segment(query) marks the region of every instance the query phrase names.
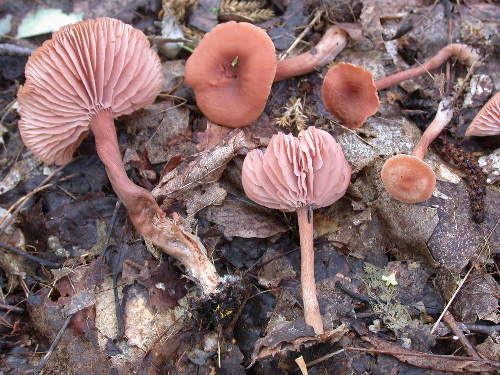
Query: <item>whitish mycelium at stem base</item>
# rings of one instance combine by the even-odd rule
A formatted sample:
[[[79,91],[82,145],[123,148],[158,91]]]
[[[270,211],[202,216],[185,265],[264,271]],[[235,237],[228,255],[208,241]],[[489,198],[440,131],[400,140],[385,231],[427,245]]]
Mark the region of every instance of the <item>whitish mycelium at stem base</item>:
[[[159,58],[151,48],[147,37],[139,30],[118,20],[107,18],[99,18],[64,27],[32,54],[25,68],[26,82],[18,95],[21,116],[19,127],[22,138],[27,147],[39,158],[46,163],[64,165],[72,159],[74,152],[90,129],[94,134],[97,152],[106,169],[107,174],[115,192],[123,202],[134,226],[139,233],[169,254],[182,261],[191,277],[197,281],[205,294],[214,294],[218,289],[220,280],[203,246],[194,235],[188,233],[173,221],[167,219],[150,192],[135,184],[129,179],[124,168],[117,139],[113,118],[130,113],[154,102],[160,91],[162,80],[161,64]]]
[[[317,334],[323,333],[323,325],[316,293],[314,273],[314,255],[312,213],[308,214],[309,209],[329,206],[343,196],[350,182],[351,170],[340,147],[328,132],[310,127],[296,136],[279,133],[273,136],[266,151],[254,150],[247,154],[243,166],[242,181],[245,192],[252,200],[264,206],[285,211],[297,211],[301,246],[301,280],[305,319],[306,323],[312,326]]]

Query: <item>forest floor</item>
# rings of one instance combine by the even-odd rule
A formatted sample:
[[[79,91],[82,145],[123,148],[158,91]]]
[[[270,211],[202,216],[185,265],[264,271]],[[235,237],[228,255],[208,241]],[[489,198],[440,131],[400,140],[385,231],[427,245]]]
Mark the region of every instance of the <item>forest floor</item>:
[[[491,1],[411,0],[287,0],[250,1],[238,0],[4,0],[0,10],[0,374],[205,374],[402,374],[497,373],[500,367],[499,297],[500,137],[464,137],[465,130],[479,110],[500,87],[500,7]],[[89,135],[78,149],[72,162],[61,168],[43,165],[23,144],[18,130],[17,91],[23,83],[27,55],[45,41],[63,14],[68,18],[115,17],[144,31],[160,54],[165,79],[161,94],[151,106],[116,121],[120,145],[129,176],[139,185],[154,191],[167,216],[177,215],[184,229],[199,237],[220,275],[231,277],[222,294],[212,299],[201,298],[198,286],[186,276],[182,265],[147,242],[135,231],[112,189],[103,166],[96,153],[93,136]],[[184,63],[205,32],[227,20],[251,22],[265,29],[275,44],[277,55],[296,55],[313,47],[331,24],[339,23],[353,30],[345,49],[334,59],[362,66],[377,79],[423,62],[447,44],[459,42],[473,47],[482,59],[472,68],[452,60],[430,73],[380,91],[380,110],[359,130],[346,129],[324,107],[319,93],[328,65],[311,74],[275,83],[263,114],[247,128],[232,130],[209,123],[197,108],[193,93],[183,82]],[[304,322],[300,284],[300,253],[296,215],[268,209],[249,201],[241,186],[241,171],[244,155],[250,148],[265,147],[274,132],[297,132],[311,125],[330,132],[342,147],[354,174],[345,196],[331,206],[314,212],[316,284],[326,334],[319,336]],[[386,193],[378,175],[385,160],[396,153],[409,153],[434,115],[443,95],[455,95],[453,120],[426,155],[437,177],[437,188],[430,200],[414,205],[397,202]],[[223,155],[222,148],[243,138],[243,146]],[[182,36],[181,49],[171,45]],[[52,9],[48,16],[39,10]],[[12,52],[12,45],[24,48]]]

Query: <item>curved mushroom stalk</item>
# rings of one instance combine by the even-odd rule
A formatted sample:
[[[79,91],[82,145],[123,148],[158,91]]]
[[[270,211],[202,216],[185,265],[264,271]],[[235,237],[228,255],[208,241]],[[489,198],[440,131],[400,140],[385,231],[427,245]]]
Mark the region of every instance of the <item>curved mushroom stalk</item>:
[[[393,198],[406,203],[417,203],[422,202],[430,198],[435,188],[436,180],[435,175],[431,167],[423,161],[426,152],[429,146],[451,120],[453,115],[453,106],[450,98],[445,98],[440,103],[436,115],[434,119],[424,132],[421,138],[414,149],[412,155],[397,155],[390,158],[385,162],[381,172],[381,177],[384,185],[387,191]]]
[[[165,213],[160,208],[150,191],[136,185],[128,178],[121,158],[112,114],[111,110],[101,110],[90,120],[90,127],[95,137],[97,153],[105,166],[107,174],[115,192],[121,200],[126,208],[131,221],[138,232],[168,254],[180,260],[186,267],[187,272],[200,284],[204,295],[216,294],[220,285],[220,279],[213,264],[207,256],[205,248],[196,237],[188,233],[175,223],[165,217]]]
[[[162,81],[161,64],[159,58],[151,48],[147,37],[140,31],[118,20],[107,18],[100,18],[93,20],[88,20],[64,27],[55,34],[31,55],[25,67],[26,82],[18,95],[21,116],[19,127],[23,141],[30,150],[45,163],[64,165],[70,161],[74,152],[90,129],[94,132],[98,155],[104,164],[114,190],[126,207],[133,225],[142,235],[185,264],[188,272],[199,282],[205,294],[215,293],[219,284],[219,279],[201,243],[174,223],[167,219],[150,192],[136,185],[128,178],[121,159],[113,117],[128,114],[153,102],[160,91]]]
[[[289,78],[310,73],[334,60],[337,55],[344,49],[347,43],[347,33],[338,26],[330,26],[316,46],[310,50],[297,56],[279,61],[276,70],[275,82]]]
[[[344,195],[350,181],[351,171],[340,147],[329,133],[310,126],[307,130],[301,132],[297,138],[292,135],[277,134],[273,136],[265,152],[253,149],[245,158],[242,171],[242,183],[247,197],[264,206],[285,211],[297,211],[301,249],[301,282],[305,322],[314,328],[316,334],[323,334],[323,325],[316,293],[314,270],[313,228],[312,217],[308,217],[308,207],[328,207]]]
[[[435,56],[418,66],[389,76],[376,81],[375,84],[378,90],[384,89],[403,81],[419,76],[437,68],[440,66],[451,57],[457,58],[462,64],[470,66],[479,61],[479,57],[468,45],[456,43],[454,44],[450,44],[442,48]]]

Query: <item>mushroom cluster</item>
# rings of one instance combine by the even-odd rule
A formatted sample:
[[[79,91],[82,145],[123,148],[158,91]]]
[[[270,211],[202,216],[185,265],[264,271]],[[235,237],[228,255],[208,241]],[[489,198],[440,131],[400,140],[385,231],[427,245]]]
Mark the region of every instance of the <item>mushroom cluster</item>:
[[[314,328],[316,334],[323,334],[323,326],[315,288],[312,209],[331,205],[345,194],[350,181],[351,169],[344,156],[341,148],[330,134],[314,127],[310,127],[296,136],[279,133],[273,136],[266,150],[252,150],[245,158],[242,171],[242,182],[246,195],[257,203],[270,208],[297,213],[301,248],[301,281],[305,321]]]
[[[34,52],[26,66],[26,83],[19,92],[20,116],[19,127],[24,144],[45,163],[64,165],[70,161],[76,149],[90,130],[94,134],[97,152],[104,165],[113,189],[126,207],[132,223],[142,235],[185,264],[192,277],[199,282],[205,294],[215,293],[220,283],[216,270],[196,237],[180,230],[172,235],[165,230],[165,216],[150,192],[128,179],[122,160],[113,119],[153,103],[160,91],[162,80],[160,60],[141,31],[114,19],[100,18],[64,27]],[[217,26],[205,35],[185,64],[185,83],[194,90],[198,107],[209,120],[217,124],[235,128],[246,126],[255,120],[264,110],[273,82],[308,73],[330,62],[346,46],[347,34],[340,26],[331,26],[313,50],[278,62],[273,42],[264,30],[249,23],[231,21]],[[313,209],[331,205],[345,194],[350,181],[351,170],[340,147],[328,132],[310,126],[296,137],[279,133],[272,137],[266,150],[253,150],[246,155],[242,171],[242,184],[247,196],[260,205],[288,212],[297,212],[301,251],[301,282],[305,321],[320,335],[324,330],[316,289],[314,272]],[[348,63],[335,64],[326,74],[321,92],[325,107],[349,128],[358,128],[379,109],[378,91],[436,68],[451,56],[470,66],[478,61],[478,56],[463,44],[450,44],[420,66],[374,81],[372,75],[361,68]],[[389,194],[402,202],[415,203],[428,199],[434,190],[436,181],[433,171],[423,160],[428,146],[451,120],[453,114],[452,101],[448,97],[440,103],[436,117],[428,127],[411,155],[398,155],[387,160],[380,173]],[[478,113],[466,135],[499,134],[499,92]],[[171,247],[172,238],[187,245],[181,250]]]
[[[273,82],[309,73],[333,60],[338,53],[343,50],[347,42],[347,33],[338,26],[331,26],[313,49],[295,57],[277,61],[274,44],[264,30],[250,23],[230,21],[219,25],[206,34],[186,62],[185,83],[194,90],[197,106],[209,120],[217,124],[233,128],[238,128],[251,124],[263,111]]]

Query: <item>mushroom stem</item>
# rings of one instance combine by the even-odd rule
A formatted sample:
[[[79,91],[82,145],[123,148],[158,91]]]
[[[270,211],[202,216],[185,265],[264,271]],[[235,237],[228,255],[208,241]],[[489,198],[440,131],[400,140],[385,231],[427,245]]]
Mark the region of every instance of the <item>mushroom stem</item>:
[[[300,207],[297,211],[299,229],[301,252],[301,282],[305,321],[308,325],[312,326],[317,335],[324,333],[324,329],[316,293],[316,286],[314,272],[314,257],[313,234],[313,229],[312,210],[309,218],[308,215],[308,207]]]
[[[205,295],[213,294],[217,291],[220,284],[220,279],[202,244],[195,236],[183,230],[179,225],[165,218],[165,214],[149,191],[138,186],[129,179],[124,168],[118,144],[116,131],[111,110],[100,110],[90,121],[90,127],[95,136],[96,150],[106,169],[107,174],[114,190],[127,209],[131,221],[139,233],[169,254],[182,262],[191,276],[198,281]]]
[[[464,44],[454,43],[455,44],[450,44],[442,48],[436,55],[417,67],[412,68],[375,81],[375,84],[378,91],[389,87],[403,81],[413,78],[437,68],[451,57],[455,57],[463,63],[470,66],[480,58],[472,51],[470,47]]]
[[[331,62],[345,47],[347,43],[347,33],[337,26],[331,26],[325,33],[316,46],[309,51],[294,57],[283,60],[278,62],[276,73],[274,80],[275,82],[296,76],[307,74]]]
[[[451,98],[444,98],[440,103],[435,117],[431,123],[430,123],[417,144],[414,149],[412,154],[422,160],[429,146],[433,141],[442,131],[451,120],[453,116],[453,107]]]
[[[116,131],[114,123],[112,111],[108,109],[100,111],[94,115],[90,122],[90,128],[94,134],[96,146],[96,150],[101,160],[105,166],[108,177],[112,185],[113,189],[127,209],[132,220],[136,226],[135,214],[141,205],[141,201],[150,205],[154,212],[161,217],[165,216],[164,212],[160,209],[156,201],[148,190],[138,186],[131,181],[128,177],[125,170],[119,149]],[[142,233],[142,226],[140,225],[136,228]]]

